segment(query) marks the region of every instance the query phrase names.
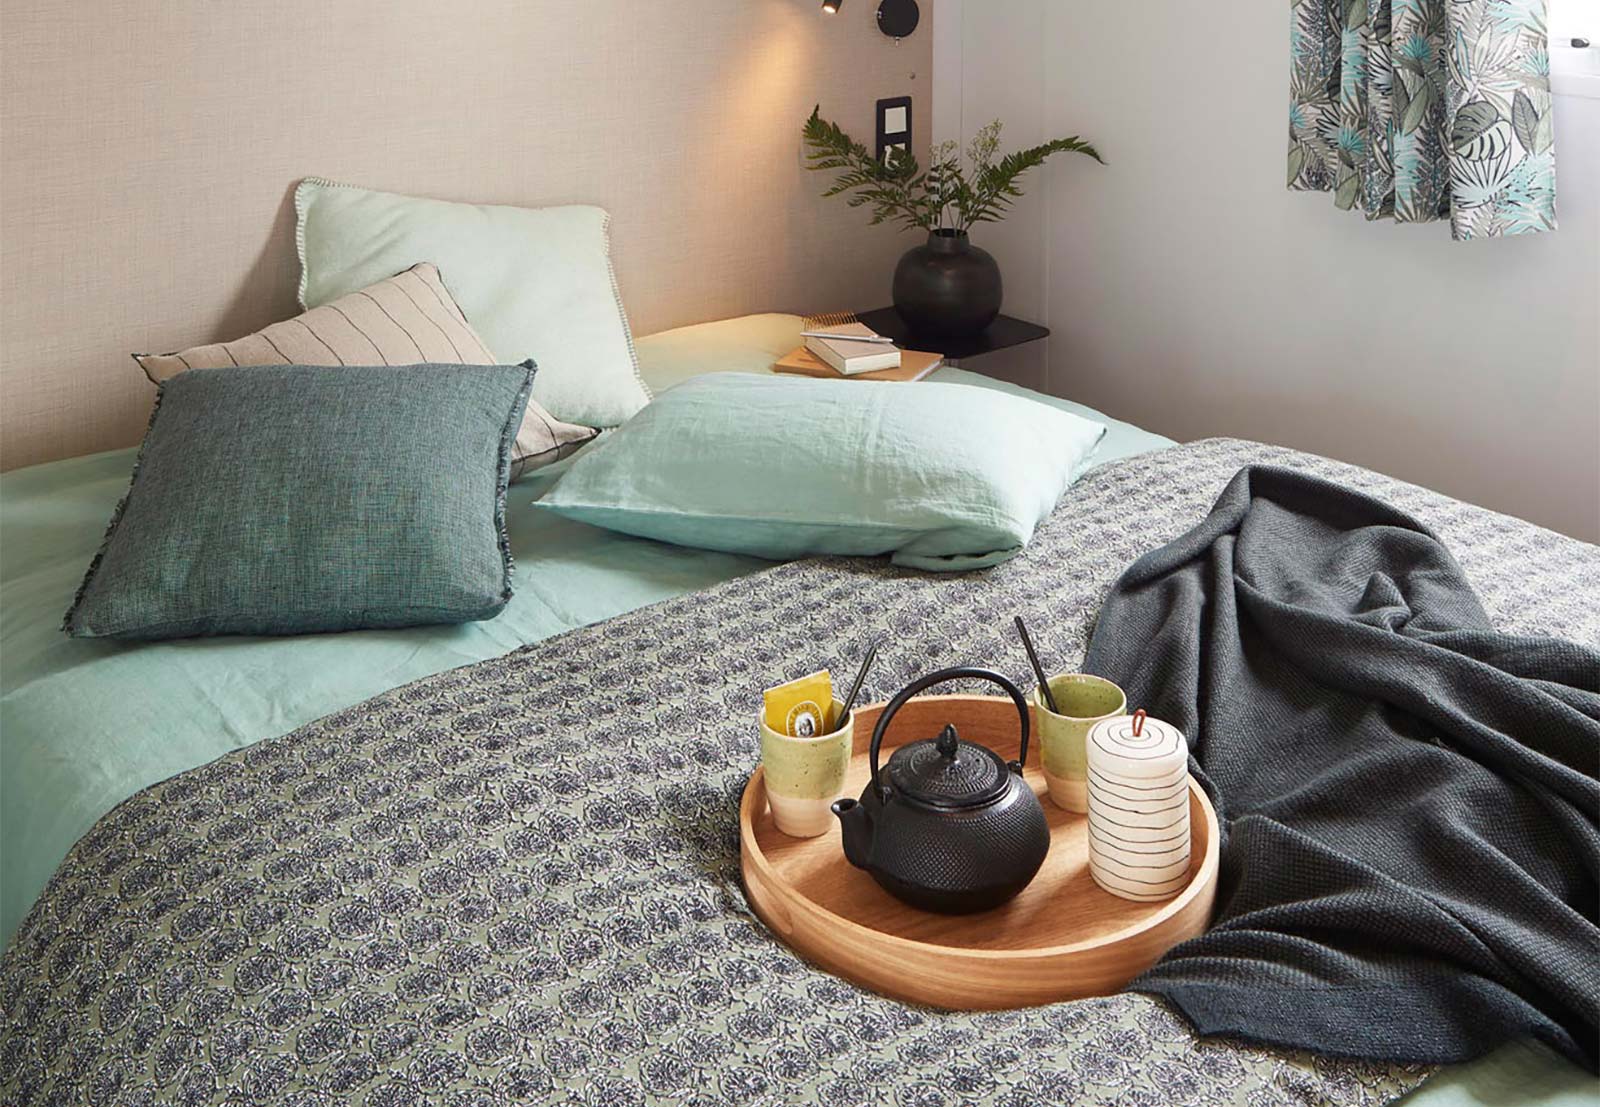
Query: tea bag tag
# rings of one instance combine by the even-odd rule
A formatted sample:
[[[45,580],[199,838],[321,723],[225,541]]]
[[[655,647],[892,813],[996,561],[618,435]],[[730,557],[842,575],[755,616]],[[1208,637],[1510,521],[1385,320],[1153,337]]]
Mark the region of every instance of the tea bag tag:
[[[804,677],[767,689],[764,693],[764,718],[767,726],[789,737],[806,738],[817,737],[830,732],[829,717],[832,706],[832,685],[829,670],[820,670]]]

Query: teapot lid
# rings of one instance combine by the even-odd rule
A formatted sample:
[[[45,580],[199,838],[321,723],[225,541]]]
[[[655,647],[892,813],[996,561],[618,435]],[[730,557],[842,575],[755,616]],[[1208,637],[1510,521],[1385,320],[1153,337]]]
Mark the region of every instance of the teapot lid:
[[[959,808],[981,805],[999,797],[1007,789],[1009,767],[1001,757],[986,747],[960,739],[953,725],[947,725],[937,738],[912,742],[895,751],[885,769],[894,790],[922,803],[939,808]]]

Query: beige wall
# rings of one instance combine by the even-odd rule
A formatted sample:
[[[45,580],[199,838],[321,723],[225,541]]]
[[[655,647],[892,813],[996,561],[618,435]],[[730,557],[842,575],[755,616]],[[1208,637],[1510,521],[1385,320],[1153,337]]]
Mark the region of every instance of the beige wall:
[[[885,303],[892,262],[908,243],[819,192],[823,180],[801,170],[798,127],[814,103],[870,141],[874,99],[912,93],[920,135],[927,135],[931,28],[896,46],[874,29],[872,3],[848,3],[839,17],[823,17],[815,0],[583,0],[477,0],[467,5],[418,0],[277,0],[267,3],[202,0],[4,0],[0,12],[0,468],[137,442],[153,393],[127,354],[231,338],[295,312],[291,188],[304,175],[436,197],[523,204],[588,201],[611,209],[617,272],[637,332],[752,311],[857,308]]]
[[[1055,333],[1038,357],[1012,364],[1016,376],[1179,438],[1231,434],[1281,443],[1363,464],[1593,541],[1600,540],[1600,100],[1556,96],[1560,231],[1515,239],[1454,243],[1445,227],[1372,224],[1333,207],[1331,197],[1284,189],[1288,5],[1241,5],[1237,16],[1183,0],[1076,5],[1047,0],[942,0],[936,48],[936,131],[958,134],[999,115],[1017,142],[1077,131],[1097,141],[1110,165],[1064,160],[1048,168],[1009,223],[979,232],[1003,263],[1008,311],[1046,322]]]

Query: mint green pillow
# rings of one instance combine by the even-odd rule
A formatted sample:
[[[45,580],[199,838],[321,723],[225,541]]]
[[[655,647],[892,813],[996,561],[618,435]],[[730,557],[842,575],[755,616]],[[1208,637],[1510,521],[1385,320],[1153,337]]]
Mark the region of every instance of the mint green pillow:
[[[303,308],[316,308],[424,262],[432,263],[468,321],[499,360],[511,365],[532,358],[539,366],[532,397],[559,420],[591,427],[612,427],[625,421],[648,402],[650,396],[640,378],[629,326],[611,265],[608,212],[588,204],[532,208],[441,201],[364,189],[309,177],[296,188],[297,242],[301,265],[299,295]]]
[[[901,565],[941,572],[986,567],[1017,555],[1057,502],[1105,431],[1105,425],[1026,399],[965,385],[821,380],[720,372],[692,379],[663,393],[625,426],[591,445],[536,507],[608,529],[683,545],[784,560],[816,554],[891,555]]]

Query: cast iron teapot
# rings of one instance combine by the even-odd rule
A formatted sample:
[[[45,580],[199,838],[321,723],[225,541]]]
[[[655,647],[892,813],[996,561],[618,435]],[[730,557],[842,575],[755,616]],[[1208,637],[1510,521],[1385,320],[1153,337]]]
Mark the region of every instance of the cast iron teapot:
[[[950,915],[987,910],[1013,898],[1034,878],[1048,851],[1051,836],[1041,804],[1022,775],[1031,724],[1024,694],[1007,678],[986,669],[958,667],[930,673],[900,691],[881,712],[870,745],[871,779],[858,800],[840,799],[830,807],[840,820],[845,854],[850,863],[869,872],[884,889],[914,907]],[[897,749],[880,772],[879,757],[882,740],[893,716],[910,699],[932,685],[959,678],[980,678],[1002,686],[1016,705],[1021,725],[1020,759],[1008,763],[988,748],[961,739],[951,724],[936,737],[912,742]]]

